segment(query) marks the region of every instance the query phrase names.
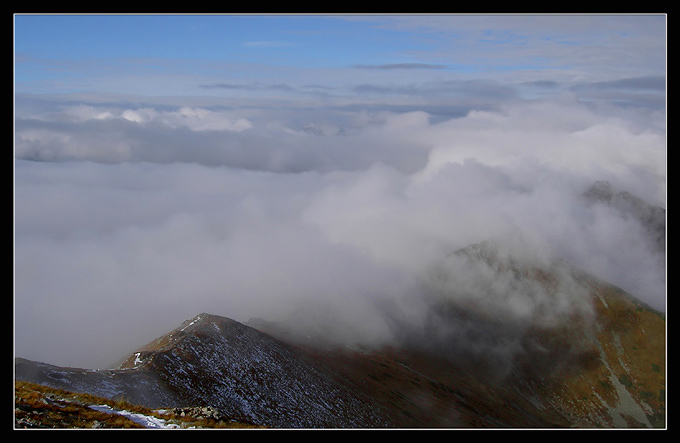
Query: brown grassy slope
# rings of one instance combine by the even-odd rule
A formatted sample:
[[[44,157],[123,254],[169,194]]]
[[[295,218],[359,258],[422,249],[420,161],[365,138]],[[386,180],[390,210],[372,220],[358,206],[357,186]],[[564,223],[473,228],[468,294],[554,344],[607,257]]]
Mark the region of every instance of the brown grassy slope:
[[[119,409],[157,417],[178,425],[183,428],[193,427],[200,428],[249,428],[254,427],[247,424],[206,419],[198,419],[188,416],[180,417],[170,413],[162,413],[121,400],[116,401],[102,398],[87,394],[70,392],[27,382],[15,381],[15,428],[142,428],[142,426],[121,415],[106,413],[91,409],[89,405],[107,405],[115,409]]]
[[[661,428],[666,427],[665,414],[665,320],[662,315],[633,300],[615,287],[601,286],[597,292],[594,305],[601,323],[592,340],[593,346],[599,357],[599,364],[587,366],[579,373],[547,383],[541,387],[544,401],[571,420],[574,427]]]

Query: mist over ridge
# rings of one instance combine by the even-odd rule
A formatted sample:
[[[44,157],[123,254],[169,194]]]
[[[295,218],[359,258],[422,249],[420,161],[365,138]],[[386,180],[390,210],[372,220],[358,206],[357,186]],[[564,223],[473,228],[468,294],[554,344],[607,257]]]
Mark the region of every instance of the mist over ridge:
[[[538,260],[563,259],[625,289],[659,310],[665,307],[665,270],[639,222],[604,206],[585,204],[583,195],[597,180],[606,180],[656,206],[665,206],[665,136],[648,123],[658,117],[648,110],[603,110],[568,100],[509,103],[498,111],[472,111],[463,117],[439,120],[423,111],[404,112],[320,114],[327,120],[298,124],[270,116],[196,108],[145,109],[115,109],[95,104],[62,107],[60,111],[16,119],[15,210],[17,350],[26,350],[26,356],[59,364],[101,366],[118,349],[123,356],[140,337],[154,338],[195,312],[212,312],[237,319],[304,317],[297,325],[317,329],[316,320],[348,342],[388,343],[393,334],[379,306],[388,299],[416,323],[424,321],[418,295],[423,276],[454,251],[488,239]],[[521,317],[533,309],[508,297],[478,301]],[[464,281],[452,277],[451,284],[459,287]]]

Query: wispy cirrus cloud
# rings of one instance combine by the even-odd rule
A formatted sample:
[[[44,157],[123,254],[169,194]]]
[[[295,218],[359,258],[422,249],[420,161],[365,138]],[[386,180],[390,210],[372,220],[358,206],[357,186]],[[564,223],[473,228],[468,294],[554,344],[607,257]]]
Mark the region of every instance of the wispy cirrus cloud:
[[[371,65],[353,65],[353,67],[359,69],[382,70],[420,70],[418,69],[435,70],[445,69],[448,67],[445,65],[438,64],[416,63],[397,63],[393,64]]]
[[[244,84],[222,83],[216,83],[212,84],[202,84],[198,86],[203,89],[216,89],[231,90],[254,91],[296,91],[296,88],[285,84],[270,84],[254,83]]]
[[[644,76],[640,77],[634,77],[586,83],[581,83],[574,86],[574,89],[581,90],[622,90],[645,91],[653,91],[665,93],[666,89],[666,77],[662,76]]]
[[[250,41],[242,44],[247,47],[262,48],[276,48],[289,47],[294,45],[293,43],[284,41]]]

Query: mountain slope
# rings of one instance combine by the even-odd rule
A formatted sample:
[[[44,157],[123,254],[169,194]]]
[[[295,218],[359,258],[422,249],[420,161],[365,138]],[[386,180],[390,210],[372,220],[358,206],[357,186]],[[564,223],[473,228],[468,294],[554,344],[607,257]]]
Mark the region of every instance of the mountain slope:
[[[205,314],[201,314],[174,331],[142,349],[120,367],[140,367],[157,374],[170,389],[174,390],[185,404],[209,404],[226,415],[272,427],[377,427],[388,425],[368,402],[339,384],[318,367],[306,360],[293,348],[265,334],[227,318]]]
[[[318,353],[333,367],[379,402],[390,406],[395,421],[406,427],[522,427],[645,428],[665,426],[665,317],[618,288],[559,261],[532,268],[531,262],[506,254],[491,241],[468,247],[453,254],[451,267],[463,270],[485,289],[486,304],[460,284],[454,289],[448,284],[446,294],[433,290],[430,313],[426,327],[416,328],[398,324],[405,336],[396,348],[360,355],[353,353]],[[517,304],[519,296],[526,305],[534,307],[513,315],[508,307]],[[482,275],[495,285],[507,278],[513,284],[495,289],[483,285]],[[434,282],[435,289],[441,289],[440,282]],[[511,303],[495,311],[502,303]]]
[[[167,388],[155,372],[142,370],[138,371],[109,369],[105,370],[92,370],[88,369],[60,367],[40,362],[31,361],[21,358],[15,358],[15,380],[30,382],[59,389],[81,393],[85,393],[110,399],[124,399],[132,403],[152,408],[184,406],[180,401],[175,392]]]
[[[543,384],[534,385],[546,407],[551,407],[569,419],[573,426],[584,427],[665,427],[665,372],[666,362],[665,321],[662,315],[649,308],[615,287],[600,284],[593,289],[596,296],[594,303],[598,320],[593,335],[589,338],[597,357],[591,364],[579,368],[578,372],[571,372],[559,379],[546,379]]]
[[[542,300],[534,303],[535,313],[521,318],[528,324],[521,332],[522,349],[513,356],[511,373],[503,380],[541,411],[552,411],[574,427],[665,427],[665,378],[666,328],[664,315],[644,304],[623,290],[559,260],[537,267],[512,255],[505,255],[494,244],[487,242],[457,252],[475,266],[491,267],[494,271],[493,279],[498,280],[503,273],[512,275],[514,288],[522,288],[522,295],[531,294]]]
[[[80,394],[31,383],[16,381],[15,386],[15,427],[21,429],[34,428],[140,428],[163,429],[233,428],[242,429],[256,427],[250,424],[235,422],[219,415],[209,408],[148,409],[125,401],[116,401],[87,394]]]
[[[320,366],[307,359],[292,347],[270,336],[228,318],[205,314],[201,314],[134,353],[118,369],[99,371],[71,368],[62,368],[21,359],[16,359],[16,378],[61,389],[89,393],[107,398],[124,398],[128,401],[149,407],[212,406],[223,415],[242,422],[277,428],[344,428],[383,427],[389,424],[382,413],[365,398],[341,385]]]
[[[665,317],[614,286],[558,261],[540,263],[507,253],[487,241],[454,253],[428,281],[429,316],[423,324],[415,325],[395,320],[394,326],[403,333],[393,347],[368,351],[314,347],[290,340],[276,325],[260,322],[254,328],[220,316],[201,314],[132,354],[118,370],[92,370],[58,367],[16,358],[16,379],[109,398],[119,398],[148,407],[210,406],[234,420],[275,428],[483,427],[525,427],[636,428],[665,427]],[[476,285],[467,286],[461,275],[469,277]]]

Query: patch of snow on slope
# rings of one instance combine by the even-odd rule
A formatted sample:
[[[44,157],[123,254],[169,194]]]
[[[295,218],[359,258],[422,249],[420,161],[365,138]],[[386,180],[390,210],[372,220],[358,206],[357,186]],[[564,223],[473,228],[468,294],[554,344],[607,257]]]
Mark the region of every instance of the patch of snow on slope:
[[[175,429],[180,427],[176,424],[168,424],[165,420],[151,416],[149,416],[124,410],[120,410],[114,409],[107,405],[91,405],[90,408],[108,414],[117,414],[125,417],[147,428],[158,429]]]

